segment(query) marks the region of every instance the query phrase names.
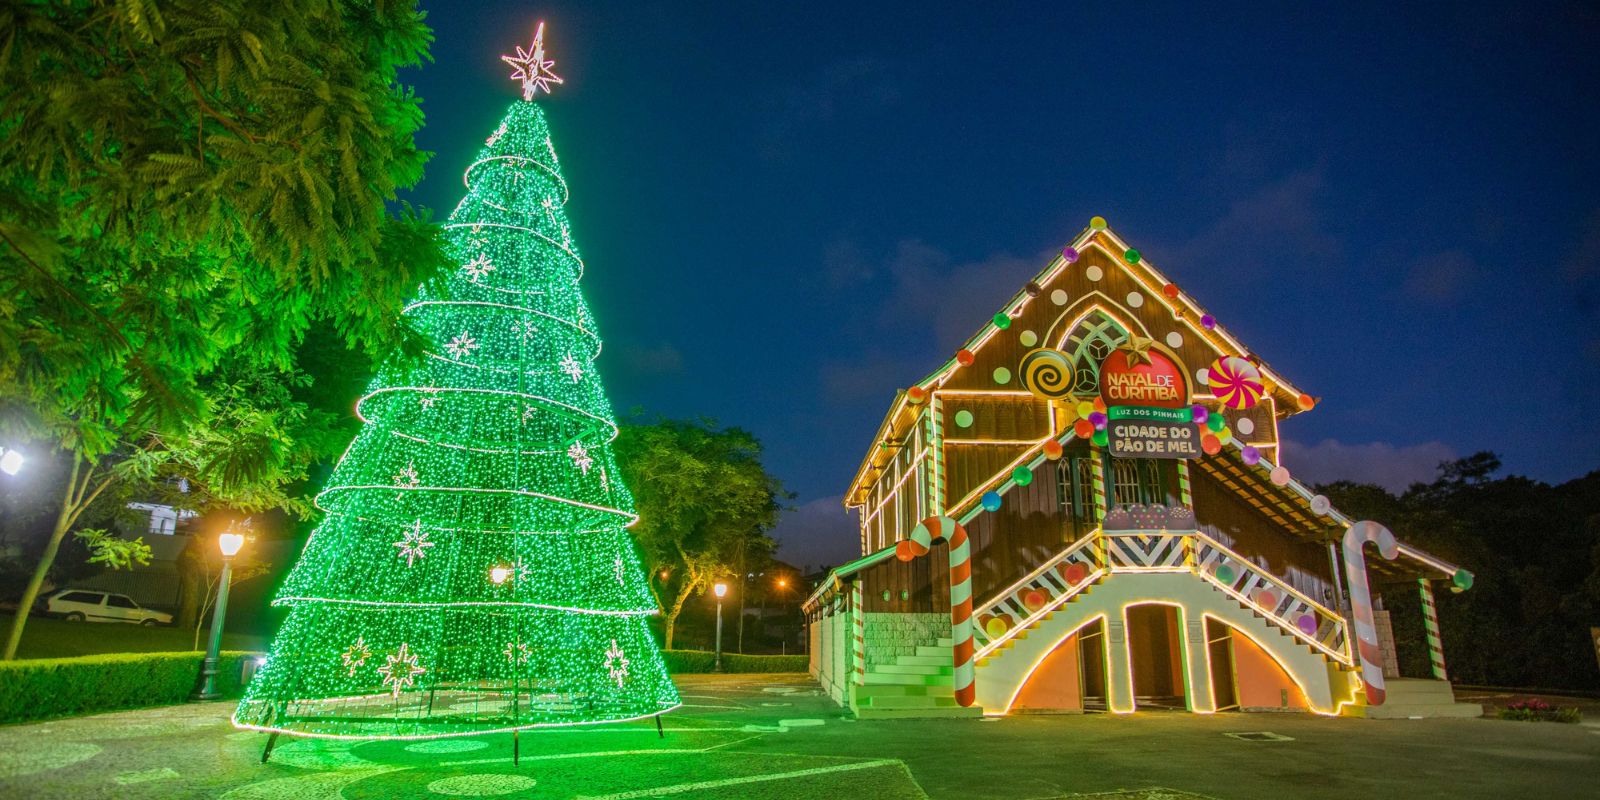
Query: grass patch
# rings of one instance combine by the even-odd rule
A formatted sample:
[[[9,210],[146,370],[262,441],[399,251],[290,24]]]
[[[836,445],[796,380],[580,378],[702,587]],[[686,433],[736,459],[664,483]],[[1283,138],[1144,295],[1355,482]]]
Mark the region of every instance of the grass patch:
[[[59,619],[30,615],[18,651],[18,659],[64,658],[109,653],[180,652],[193,650],[193,630],[162,626],[147,627],[123,623],[68,622]],[[222,646],[224,650],[265,650],[264,637],[229,633],[225,629]],[[8,630],[13,618],[11,614],[2,614],[0,618],[0,630]],[[200,643],[202,649],[206,646],[208,633],[203,628]]]

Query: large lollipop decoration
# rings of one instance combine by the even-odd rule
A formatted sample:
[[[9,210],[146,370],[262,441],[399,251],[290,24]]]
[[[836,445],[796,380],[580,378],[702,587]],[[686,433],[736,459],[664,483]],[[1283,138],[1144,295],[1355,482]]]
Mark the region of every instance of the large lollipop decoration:
[[[1264,388],[1259,370],[1248,360],[1235,356],[1218,358],[1209,368],[1206,376],[1207,384],[1221,403],[1232,409],[1247,409],[1253,407],[1263,396]]]

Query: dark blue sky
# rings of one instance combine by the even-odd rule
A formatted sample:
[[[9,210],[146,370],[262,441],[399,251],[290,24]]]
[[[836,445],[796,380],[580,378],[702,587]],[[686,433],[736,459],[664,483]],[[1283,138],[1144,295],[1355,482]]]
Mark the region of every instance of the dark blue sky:
[[[1451,4],[1425,10],[1382,4],[1332,11],[1221,6],[1121,9],[1115,4],[980,4],[934,12],[935,4],[596,3],[429,3],[436,62],[411,75],[428,115],[421,143],[438,154],[413,199],[444,214],[461,198],[461,172],[518,91],[497,56],[527,42],[539,18],[563,85],[545,102],[570,186],[574,234],[589,266],[584,283],[607,345],[599,362],[620,414],[636,406],[675,416],[708,415],[759,434],[770,466],[800,498],[778,533],[795,564],[837,563],[856,554],[855,525],[837,504],[894,392],[937,366],[1095,214],[1211,309],[1230,330],[1323,404],[1285,424],[1286,462],[1306,479],[1365,478],[1400,488],[1451,456],[1494,449],[1511,471],[1558,482],[1600,467],[1600,110],[1600,12],[1591,4]]]

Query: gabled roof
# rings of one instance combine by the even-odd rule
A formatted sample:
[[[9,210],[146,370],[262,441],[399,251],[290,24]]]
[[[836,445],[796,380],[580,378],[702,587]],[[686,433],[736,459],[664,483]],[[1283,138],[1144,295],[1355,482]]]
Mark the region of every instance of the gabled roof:
[[[1099,250],[1143,287],[1152,299],[1167,306],[1197,336],[1221,355],[1254,357],[1269,391],[1287,401],[1276,405],[1284,418],[1300,412],[1298,401],[1303,392],[1267,365],[1219,322],[1208,328],[1201,325],[1201,318],[1209,315],[1190,294],[1179,290],[1176,297],[1168,297],[1163,290],[1174,284],[1152,264],[1129,246],[1098,218],[1064,246],[1081,254],[1091,249]],[[874,459],[880,448],[899,439],[916,415],[906,389],[898,391],[844,497],[847,508],[872,469]],[[1046,295],[1051,285],[1072,263],[1059,253],[1049,264],[1019,290],[997,313],[1016,319],[1028,305]],[[929,390],[943,386],[962,366],[953,354],[948,361],[915,384],[918,389]],[[991,319],[958,349],[977,353],[1003,329]]]

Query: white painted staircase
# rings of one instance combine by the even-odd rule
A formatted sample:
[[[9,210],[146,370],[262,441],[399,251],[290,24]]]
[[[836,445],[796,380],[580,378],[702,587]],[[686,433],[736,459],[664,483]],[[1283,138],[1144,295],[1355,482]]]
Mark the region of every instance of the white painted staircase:
[[[944,716],[955,717],[980,717],[983,711],[978,707],[962,708],[954,699],[952,685],[952,646],[950,638],[946,637],[916,647],[914,654],[897,656],[893,663],[869,665],[865,674],[864,685],[851,686],[850,707],[859,719],[919,718]]]
[[[1475,718],[1483,716],[1483,707],[1478,704],[1456,702],[1452,686],[1448,681],[1408,678],[1389,678],[1385,681],[1386,695],[1384,705],[1370,707],[1361,702],[1346,711],[1347,715],[1375,719]]]

